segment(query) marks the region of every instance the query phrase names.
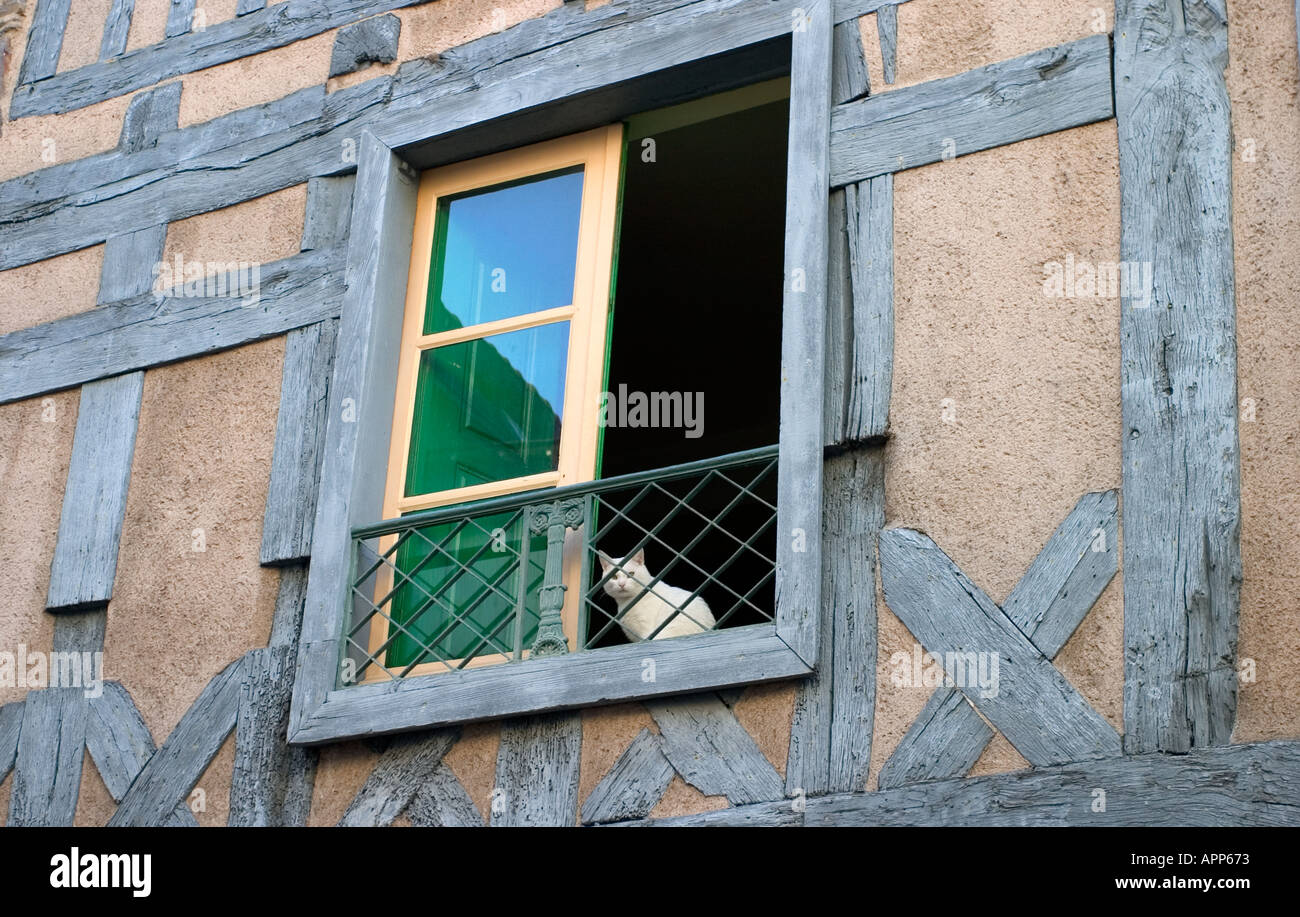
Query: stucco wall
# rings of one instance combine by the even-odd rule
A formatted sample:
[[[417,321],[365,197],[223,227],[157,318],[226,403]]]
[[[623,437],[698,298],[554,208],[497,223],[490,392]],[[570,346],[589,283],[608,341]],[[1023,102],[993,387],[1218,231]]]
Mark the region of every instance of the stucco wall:
[[[1080,494],[1120,486],[1119,305],[1114,298],[1054,299],[1043,295],[1043,265],[1054,260],[1118,261],[1119,195],[1115,125],[1111,121],[902,173],[896,178],[896,357],[886,484],[887,523],[922,528],[995,600],[1001,602]],[[242,652],[266,644],[279,576],[256,562],[278,401],[283,338],[147,372],[116,590],[109,614],[105,674],[125,683],[161,743],[210,678]],[[1300,248],[1300,150],[1294,13],[1284,0],[1232,0],[1228,77],[1238,149],[1233,174],[1241,396],[1255,411],[1241,426],[1243,485],[1241,655],[1256,661],[1257,681],[1242,686],[1236,741],[1300,735],[1300,675],[1287,663],[1300,649],[1300,374],[1300,285],[1293,261]],[[0,610],[0,646],[50,647],[53,627],[43,608],[78,400],[75,390],[0,407],[0,547],[11,561],[0,573],[9,600]],[[874,15],[861,22],[874,91],[885,93],[1110,29],[1114,10],[1087,0],[912,0],[899,8],[898,84],[884,86]],[[194,124],[325,81],[335,32],[182,77],[180,124]],[[26,40],[26,27],[14,32],[0,100],[0,180],[115,147],[129,96],[61,115],[7,120],[9,100]],[[167,258],[270,261],[297,251],[306,189],[301,186],[169,227]],[[398,62],[330,81],[331,91],[395,70],[399,62],[441,51],[561,5],[559,0],[443,0],[396,12],[403,23]],[[0,334],[94,307],[102,245],[0,273]],[[1114,727],[1122,728],[1122,577],[1117,577],[1058,658],[1060,670]],[[895,687],[888,660],[915,641],[881,601],[876,723],[869,786],[928,696],[928,689]],[[656,728],[639,703],[584,712],[580,796],[584,799],[641,728]],[[322,750],[310,823],[336,823],[378,759],[377,746],[351,741]],[[734,709],[776,770],[784,774],[794,687],[750,688]],[[447,761],[486,818],[490,808],[499,731],[495,723],[468,726]],[[95,60],[107,0],[86,0],[65,36],[60,70]],[[199,783],[206,796],[205,825],[225,821],[234,743],[228,741]],[[137,0],[129,48],[161,39],[169,0]],[[77,822],[102,824],[114,807],[92,765],[86,766]],[[653,814],[672,815],[724,807],[677,778]],[[990,774],[1026,766],[1019,754],[999,735],[974,770]],[[208,25],[233,16],[235,0],[209,0],[201,5]],[[0,785],[0,822],[7,805],[10,779]],[[24,694],[0,687],[0,704]]]

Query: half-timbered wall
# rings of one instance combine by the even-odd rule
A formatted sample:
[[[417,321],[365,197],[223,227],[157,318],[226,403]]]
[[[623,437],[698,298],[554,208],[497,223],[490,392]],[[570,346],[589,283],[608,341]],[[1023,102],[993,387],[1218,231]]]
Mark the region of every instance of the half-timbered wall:
[[[162,338],[112,349],[113,379],[78,371],[103,355],[66,344],[17,373],[0,370],[0,651],[103,645],[105,677],[121,684],[84,712],[87,752],[52,776],[55,788],[75,786],[75,823],[190,821],[158,801],[189,799],[199,825],[286,820],[316,825],[546,822],[567,811],[575,823],[693,815],[744,805],[758,824],[791,820],[790,797],[903,787],[916,778],[991,775],[1076,761],[1058,745],[1005,734],[954,695],[894,684],[892,657],[913,652],[916,608],[893,607],[871,559],[880,527],[921,531],[1006,614],[1031,604],[1026,570],[1102,530],[1118,566],[1090,572],[1096,591],[1078,608],[1056,604],[1028,639],[1074,689],[1071,708],[1103,744],[1125,734],[1126,704],[1122,312],[1118,296],[1046,297],[1043,265],[1055,261],[1121,262],[1121,136],[1115,118],[1087,116],[976,152],[940,143],[912,169],[881,171],[832,194],[832,321],[853,343],[831,340],[825,481],[825,583],[831,595],[853,595],[858,613],[837,619],[822,682],[776,684],[702,696],[288,751],[272,739],[288,696],[260,703],[257,686],[281,685],[295,655],[311,517],[277,511],[314,488],[315,441],[280,442],[282,397],[299,413],[325,393],[338,304],[325,287],[280,291],[272,263],[287,260],[313,283],[345,246],[350,179],[306,180],[342,169],[269,166],[256,176],[270,192],[234,204],[213,161],[181,182],[166,132],[187,129],[197,155],[222,147],[218,135],[296,130],[301,119],[344,120],[372,107],[404,63],[450,50],[557,10],[580,16],[583,0],[503,0],[322,4],[361,12],[297,26],[281,46],[214,42],[202,70],[145,61],[113,93],[76,72],[192,31],[197,41],[242,16],[267,16],[277,5],[237,0],[136,0],[129,19],[106,31],[122,0],[77,0],[40,91],[19,91],[34,19],[59,0],[26,0],[10,18],[0,6],[0,229],[0,336],[89,312],[147,290],[151,260],[257,261],[264,285],[294,317],[156,359]],[[1300,580],[1300,271],[1300,119],[1295,11],[1290,0],[1228,0],[1226,83],[1231,112],[1231,194],[1240,460],[1240,601],[1235,743],[1300,738]],[[883,96],[1115,30],[1116,6],[1084,0],[906,0],[836,29],[835,103]],[[65,493],[81,478],[77,441],[92,455],[126,447],[120,535],[76,549],[118,551],[106,584],[67,581],[78,562],[56,558]],[[95,172],[117,168],[112,151],[156,148],[171,191],[151,200],[158,213],[118,238]],[[1292,744],[1212,753],[1175,775],[1162,760],[1110,775],[1117,799],[1154,781],[1173,788],[1201,768],[1297,767]],[[798,820],[920,820],[902,795],[882,794],[798,810]],[[6,739],[17,718],[39,721],[24,687],[0,687],[0,824],[15,821]],[[339,54],[366,57],[372,36],[342,34],[369,15],[394,16],[400,26],[393,56],[332,77]],[[213,748],[203,760],[169,764],[167,741],[189,723]],[[52,195],[44,181],[86,189],[89,207],[23,211]],[[53,592],[107,603],[107,612],[47,613]],[[1034,790],[1028,783],[999,778],[964,801]],[[853,272],[869,256],[892,260],[892,286],[878,270]],[[265,786],[268,759],[295,775],[287,785]],[[93,754],[114,742],[136,749],[105,766]],[[922,555],[925,543],[897,538],[898,558]],[[204,29],[188,29],[175,10],[200,13]],[[1178,749],[1134,734],[1141,751]],[[1053,118],[1068,113],[1075,95],[1052,102]],[[124,727],[132,703],[147,734]],[[1214,2],[1182,5],[1213,20]],[[78,411],[86,403],[109,405],[88,421]],[[281,101],[324,91],[324,100]]]

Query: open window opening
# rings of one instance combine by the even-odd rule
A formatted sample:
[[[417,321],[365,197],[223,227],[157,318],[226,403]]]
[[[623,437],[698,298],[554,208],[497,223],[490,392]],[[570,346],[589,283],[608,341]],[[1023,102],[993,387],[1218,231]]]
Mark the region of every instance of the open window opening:
[[[421,177],[382,522],[354,530],[353,615],[348,638],[360,682],[451,670],[775,620],[776,488],[789,79],[780,78],[639,115],[606,127],[428,171]]]

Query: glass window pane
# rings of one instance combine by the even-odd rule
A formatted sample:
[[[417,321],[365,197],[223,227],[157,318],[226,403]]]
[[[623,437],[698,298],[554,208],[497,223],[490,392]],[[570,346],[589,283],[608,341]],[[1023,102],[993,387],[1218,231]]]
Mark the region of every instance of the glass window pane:
[[[437,215],[430,291],[423,331],[425,335],[571,304],[573,296],[583,180],[581,167],[441,200]]]
[[[569,322],[557,322],[423,351],[420,357],[405,493],[411,496],[557,470],[568,346]]]

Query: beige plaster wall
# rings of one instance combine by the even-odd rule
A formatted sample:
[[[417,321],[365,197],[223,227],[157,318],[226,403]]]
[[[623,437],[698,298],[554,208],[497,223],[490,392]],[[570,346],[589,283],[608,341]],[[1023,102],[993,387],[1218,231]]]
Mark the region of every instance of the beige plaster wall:
[[[994,601],[1001,602],[1081,495],[1120,485],[1119,304],[1116,298],[1050,298],[1043,293],[1044,265],[1072,253],[1077,261],[1119,261],[1119,197],[1115,122],[1106,122],[900,173],[895,178],[895,357],[886,476],[886,524],[917,528],[929,534]],[[1059,657],[1058,667],[1112,725],[1121,728],[1123,667],[1121,593],[1117,577]],[[873,779],[930,694],[930,687],[895,687],[890,660],[895,651],[911,656],[913,639],[887,608],[882,607]],[[1005,768],[1022,765],[1009,746],[989,750]]]
[[[1241,446],[1243,579],[1238,656],[1254,662],[1254,681],[1241,682],[1234,742],[1300,736],[1300,629],[1300,269],[1300,107],[1294,6],[1282,0],[1233,0],[1228,4],[1230,49],[1227,75],[1236,148],[1233,164],[1233,190]]]
[[[1119,486],[1118,302],[1112,299],[1052,299],[1042,295],[1043,263],[1064,258],[1118,261],[1118,180],[1114,123],[1108,122],[902,173],[896,180],[896,354],[886,512],[888,523],[923,528],[992,598],[1001,601],[1081,493]],[[274,340],[148,372],[115,597],[109,616],[105,674],[126,682],[157,740],[163,740],[213,674],[267,639],[279,575],[256,564],[277,407],[283,340]],[[1300,677],[1286,662],[1300,647],[1295,581],[1300,558],[1297,339],[1300,329],[1300,285],[1292,262],[1300,246],[1295,33],[1290,4],[1279,0],[1233,0],[1229,82],[1238,147],[1234,178],[1241,396],[1255,399],[1255,421],[1242,423],[1244,583],[1240,651],[1258,662],[1258,682],[1243,687],[1236,740],[1300,735]],[[15,600],[0,609],[0,643],[48,647],[53,629],[42,609],[79,396],[75,390],[0,408],[0,548],[19,560],[0,573]],[[899,8],[898,87],[947,76],[1111,28],[1112,8],[1088,0],[912,0]],[[183,77],[180,123],[190,125],[325,81],[334,32]],[[305,193],[301,186],[169,227],[166,258],[270,261],[297,251]],[[394,71],[399,62],[440,52],[558,6],[561,0],[443,0],[400,11],[399,61],[330,81],[330,91]],[[63,115],[2,121],[0,180],[115,147],[129,96]],[[93,307],[103,246],[0,273],[0,334]],[[1122,585],[1118,576],[1058,658],[1060,670],[1116,728],[1122,728]],[[870,784],[928,696],[928,690],[894,687],[888,663],[894,651],[910,652],[914,640],[882,602],[876,721]],[[584,712],[580,796],[585,798],[641,728],[656,728],[639,703]],[[322,749],[311,823],[335,824],[372,769],[379,753],[363,742]],[[794,687],[750,688],[735,705],[735,713],[776,769],[784,774]],[[500,731],[496,723],[469,725],[447,760],[485,818],[490,809]],[[106,0],[86,0],[66,34],[60,70],[96,59]],[[203,824],[224,824],[233,752],[228,741],[203,777]],[[137,0],[129,47],[161,40],[169,0]],[[666,816],[726,807],[676,778],[653,815]],[[106,789],[88,761],[77,820],[101,824],[113,810]],[[1026,764],[999,734],[974,771],[997,774]],[[874,17],[861,21],[874,92],[884,91]],[[25,41],[25,29],[13,33],[0,114],[5,116]],[[201,6],[209,26],[233,15],[235,0],[206,0]],[[2,822],[11,778],[0,784]],[[1245,139],[1253,139],[1254,160],[1243,160]],[[206,551],[192,550],[201,527]],[[0,703],[22,695],[0,688]],[[38,419],[53,404],[55,421]]]

